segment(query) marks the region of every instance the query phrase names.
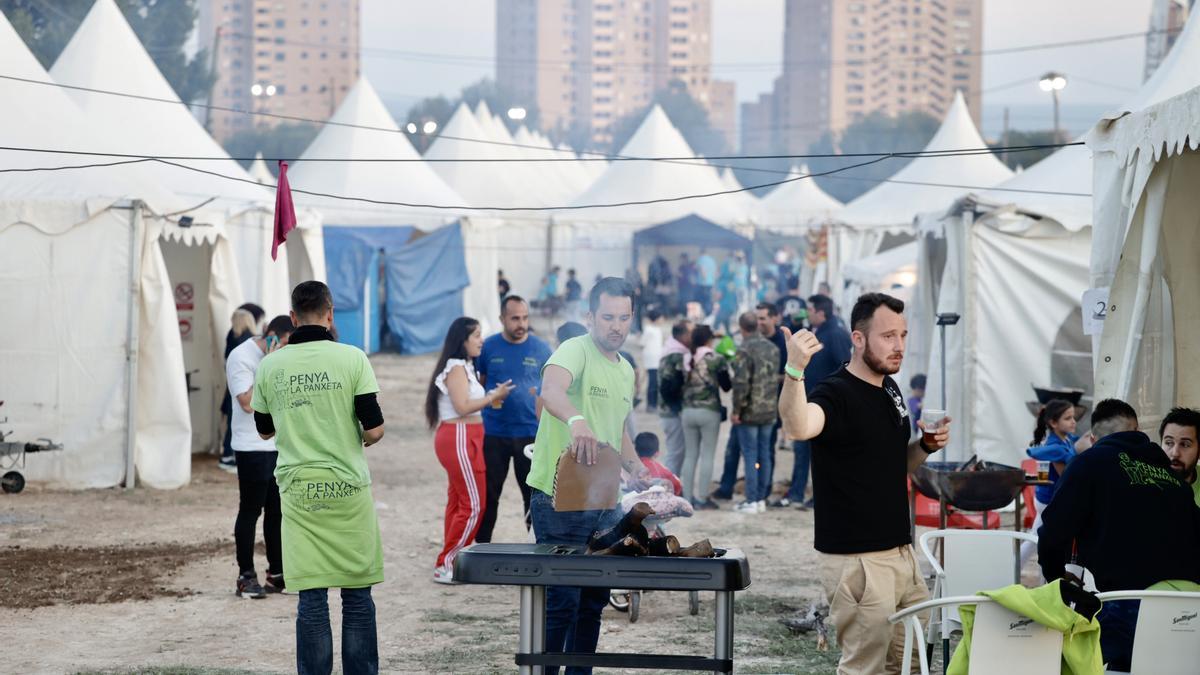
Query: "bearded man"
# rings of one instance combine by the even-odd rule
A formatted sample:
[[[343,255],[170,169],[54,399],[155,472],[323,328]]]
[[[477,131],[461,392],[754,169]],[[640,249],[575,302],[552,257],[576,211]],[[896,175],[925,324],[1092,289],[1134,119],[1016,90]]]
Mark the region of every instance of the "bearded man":
[[[789,352],[779,410],[785,430],[792,439],[811,440],[815,519],[815,548],[821,555],[822,583],[830,603],[830,612],[841,651],[838,673],[899,673],[903,655],[903,626],[889,626],[888,616],[929,598],[911,542],[906,476],[948,442],[948,419],[942,419],[930,443],[910,441],[912,427],[902,393],[891,376],[900,371],[907,333],[903,302],[886,294],[870,293],[858,298],[851,315],[853,353],[850,362],[820,382],[807,397],[804,384],[805,368],[824,347],[814,334],[803,329],[792,336],[784,327]]]

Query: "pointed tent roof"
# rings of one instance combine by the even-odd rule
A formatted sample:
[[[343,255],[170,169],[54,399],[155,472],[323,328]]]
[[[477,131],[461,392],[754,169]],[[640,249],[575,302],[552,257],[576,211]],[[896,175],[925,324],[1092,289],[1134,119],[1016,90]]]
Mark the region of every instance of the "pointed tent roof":
[[[909,182],[883,182],[848,204],[838,217],[838,221],[857,228],[908,227],[919,213],[942,209],[964,191],[929,185],[915,185],[910,183],[948,183],[991,187],[1011,177],[1013,173],[991,153],[973,155],[938,157],[916,157],[888,179]],[[962,92],[956,92],[955,98],[940,127],[924,149],[927,152],[987,147],[970,117]]]
[[[741,191],[729,195],[732,201],[735,201],[744,212],[751,214],[757,211],[759,204],[759,199],[751,192],[746,190],[734,174],[733,169],[726,167],[720,170],[719,174],[722,184],[726,190],[737,190]]]
[[[539,191],[545,195],[544,202],[550,205],[566,205],[582,191],[581,180],[585,177],[577,173],[579,163],[571,161],[556,161],[554,162],[530,162],[524,166],[528,173],[536,178]],[[574,159],[574,154],[564,154],[556,151],[522,125],[512,137],[523,157],[530,159]]]
[[[0,100],[20,103],[0,106],[0,145],[97,151],[90,121],[62,88],[8,79],[0,80]],[[8,173],[0,183],[0,198],[139,198],[147,201],[155,208],[174,208],[183,204],[142,166],[128,165],[56,172]],[[3,14],[0,12],[0,60],[7,75],[37,82],[54,82]],[[12,168],[31,168],[102,162],[102,158],[0,150],[0,164]]]
[[[843,203],[824,192],[809,175],[810,171],[807,165],[791,166],[787,179],[798,179],[778,186],[760,200],[758,215],[758,223],[768,227],[780,228],[810,227],[818,226],[831,220],[844,208]]]
[[[595,183],[573,201],[576,206],[650,200],[696,194],[719,193],[725,190],[717,171],[703,160],[670,162],[660,161],[612,161]],[[742,211],[728,195],[716,196],[619,208],[583,209],[562,214],[569,219],[603,221],[607,219],[636,220],[652,223],[675,219],[694,213],[714,222],[727,226],[748,220],[750,214]],[[660,106],[654,105],[619,154],[628,157],[687,157],[695,154]]]
[[[520,185],[504,167],[504,163],[474,162],[437,162],[432,164],[433,170],[453,189],[474,206],[495,206],[526,205],[530,191],[530,185]],[[477,142],[492,140],[491,136],[481,127],[475,115],[465,103],[461,103],[424,155],[426,159],[447,160],[469,158],[503,158],[493,143]]]
[[[421,158],[389,113],[370,82],[363,75],[349,92],[333,116],[308,147],[288,175],[294,188],[382,200],[449,206],[463,205],[466,201],[444,182]],[[402,207],[376,207],[343,200],[331,200],[297,195],[297,202],[319,208],[325,215],[325,221],[332,224],[353,224],[386,220],[394,223],[399,216],[405,224],[436,227],[456,217],[451,211],[442,216],[433,209],[406,209]],[[388,162],[314,162],[318,158],[386,158],[412,161]]]
[[[567,164],[570,168],[567,174],[577,195],[588,189],[605,170],[609,163],[605,161],[593,161],[600,158],[593,155],[582,156],[576,153],[566,143],[551,144],[548,138],[539,135],[539,140],[548,148],[552,148],[560,157],[569,157],[586,158],[591,161],[585,161]]]
[[[253,162],[247,171],[251,176],[261,184],[270,186],[276,184],[276,179],[274,175],[267,166],[261,152],[258,152]]]
[[[130,93],[173,101],[164,103],[71,89],[68,93],[85,113],[98,144],[108,151],[152,155],[178,155],[227,158],[220,161],[179,161],[178,163],[246,180],[253,180],[198,123],[162,75],[113,0],[97,0],[51,69],[51,74],[56,81],[69,85]],[[160,164],[154,172],[164,184],[180,195],[208,197],[221,196],[240,202],[273,203],[273,193],[262,186],[229,180]]]

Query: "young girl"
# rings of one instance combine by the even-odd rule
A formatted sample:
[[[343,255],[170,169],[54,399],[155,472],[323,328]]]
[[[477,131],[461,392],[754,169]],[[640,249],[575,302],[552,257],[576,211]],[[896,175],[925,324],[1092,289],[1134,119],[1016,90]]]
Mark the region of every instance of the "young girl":
[[[486,497],[486,468],[482,450],[484,433],[481,412],[486,407],[507,397],[513,386],[510,380],[501,383],[491,391],[486,393],[476,374],[474,362],[481,352],[483,340],[479,321],[461,316],[453,322],[448,330],[443,347],[429,384],[425,406],[426,420],[430,429],[436,429],[434,445],[439,461],[447,472],[449,480],[447,505],[445,510],[444,545],[436,560],[433,578],[437,583],[453,583],[453,561],[458,551],[472,543],[480,524]]]
[[[1042,512],[1053,496],[1059,478],[1076,455],[1075,444],[1079,437],[1075,434],[1077,421],[1074,406],[1071,402],[1061,399],[1052,399],[1039,412],[1031,446],[1026,450],[1029,456],[1040,461],[1046,461],[1050,463],[1049,477],[1051,485],[1037,487],[1035,493],[1036,520],[1032,528],[1035,535],[1042,524]],[[1036,545],[1032,542],[1023,542],[1021,549],[1021,561],[1023,566],[1036,550]]]

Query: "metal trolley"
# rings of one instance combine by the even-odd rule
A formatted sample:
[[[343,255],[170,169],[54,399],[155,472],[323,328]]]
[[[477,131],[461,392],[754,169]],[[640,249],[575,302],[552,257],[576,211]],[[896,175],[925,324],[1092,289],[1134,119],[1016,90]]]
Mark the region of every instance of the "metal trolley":
[[[24,477],[19,470],[25,468],[25,457],[27,453],[60,450],[64,446],[52,442],[48,439],[38,439],[38,442],[12,442],[5,440],[14,432],[6,432],[0,429],[0,471],[5,471],[0,478],[0,488],[4,493],[15,494],[20,492],[24,489],[26,482]],[[7,416],[0,423],[7,423]],[[1,407],[4,401],[0,401]]]
[[[562,666],[733,672],[734,593],[750,586],[749,564],[741,550],[718,548],[716,558],[636,557],[586,555],[582,546],[523,544],[477,544],[461,551],[454,561],[454,580],[468,584],[520,586],[520,641],[515,660],[522,674],[541,674],[546,666]],[[714,653],[713,657],[652,654],[606,653],[546,653],[545,648],[546,590],[547,586],[563,586],[675,591],[714,591],[716,597]]]

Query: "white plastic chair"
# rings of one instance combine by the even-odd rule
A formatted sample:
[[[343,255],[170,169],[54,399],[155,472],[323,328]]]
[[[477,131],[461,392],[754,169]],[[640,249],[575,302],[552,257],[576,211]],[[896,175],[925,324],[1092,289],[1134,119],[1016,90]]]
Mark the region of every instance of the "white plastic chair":
[[[1162,591],[1117,591],[1096,594],[1102,602],[1118,600],[1141,600],[1135,632],[1130,672],[1136,675],[1146,674],[1163,675],[1194,675],[1200,667],[1200,592]]]
[[[920,549],[936,575],[932,596],[935,600],[943,597],[968,596],[983,590],[997,589],[1020,582],[1020,545],[1022,541],[1037,542],[1037,536],[1028,533],[1003,530],[932,530],[922,534],[919,540]],[[926,640],[928,646],[935,643],[935,626],[940,627],[944,652],[948,651],[949,639],[954,626],[960,625],[956,605],[948,605],[940,608],[936,619],[931,615]],[[931,543],[938,539],[942,540],[942,561],[933,553]]]
[[[926,610],[937,611],[972,604],[977,606],[971,644],[971,656],[968,669],[968,675],[1007,675],[1015,672],[1024,675],[1056,675],[1060,673],[1063,637],[1060,632],[1050,629],[997,604],[990,597],[969,595],[933,599],[910,607],[889,617],[889,622],[893,624],[903,622],[905,629],[904,655],[900,672],[907,673],[911,671],[911,660],[914,643],[923,633],[918,614]],[[921,675],[930,675],[927,652],[922,648],[918,654]]]

